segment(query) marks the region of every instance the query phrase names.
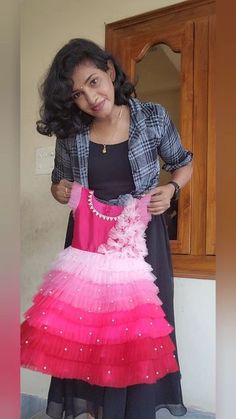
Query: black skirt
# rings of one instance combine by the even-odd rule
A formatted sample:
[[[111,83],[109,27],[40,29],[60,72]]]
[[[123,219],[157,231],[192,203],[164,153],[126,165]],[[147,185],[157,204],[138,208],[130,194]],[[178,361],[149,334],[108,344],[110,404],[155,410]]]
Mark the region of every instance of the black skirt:
[[[186,409],[183,404],[180,380],[181,376],[178,372],[169,374],[153,384],[140,384],[122,388],[102,387],[90,384],[81,380],[73,379],[63,379],[52,377],[49,390],[47,408],[47,414],[54,419],[73,419],[78,418],[84,413],[89,413],[97,419],[155,419],[155,414],[158,409],[163,408],[167,408],[173,416],[182,416],[186,414]],[[148,255],[145,260],[152,265],[154,275],[157,277],[156,282],[159,289],[159,294],[168,322],[174,326],[173,295],[173,279],[171,259],[169,244],[169,239],[166,225],[165,218],[162,214],[161,216],[152,216],[152,219],[148,226],[146,233],[146,238],[148,250]],[[71,244],[73,231],[73,217],[70,213],[66,237],[65,248]],[[172,332],[172,339],[176,344],[175,332]]]

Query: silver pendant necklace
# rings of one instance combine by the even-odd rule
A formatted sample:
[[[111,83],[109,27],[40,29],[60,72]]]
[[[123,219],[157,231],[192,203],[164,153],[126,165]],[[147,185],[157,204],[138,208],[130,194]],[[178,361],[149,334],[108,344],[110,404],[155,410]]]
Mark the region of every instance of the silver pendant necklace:
[[[117,129],[118,121],[121,119],[123,110],[123,105],[122,105],[117,117],[115,125],[116,125],[110,141],[112,142],[117,132]],[[107,153],[107,147],[106,149],[107,144],[102,144],[102,153],[105,154]]]

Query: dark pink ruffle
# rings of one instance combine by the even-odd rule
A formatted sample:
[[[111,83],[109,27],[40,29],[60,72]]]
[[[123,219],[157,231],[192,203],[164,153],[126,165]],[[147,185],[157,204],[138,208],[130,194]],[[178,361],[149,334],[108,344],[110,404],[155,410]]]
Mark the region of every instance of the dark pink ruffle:
[[[132,342],[123,344],[113,345],[106,344],[104,345],[82,345],[81,343],[68,341],[60,337],[51,336],[43,331],[37,331],[24,322],[22,326],[22,355],[21,362],[23,366],[48,374],[63,378],[75,378],[84,380],[96,385],[118,387],[124,387],[130,385],[141,383],[153,383],[167,374],[178,370],[178,365],[173,354],[174,346],[169,336],[155,339],[147,338],[139,338]]]

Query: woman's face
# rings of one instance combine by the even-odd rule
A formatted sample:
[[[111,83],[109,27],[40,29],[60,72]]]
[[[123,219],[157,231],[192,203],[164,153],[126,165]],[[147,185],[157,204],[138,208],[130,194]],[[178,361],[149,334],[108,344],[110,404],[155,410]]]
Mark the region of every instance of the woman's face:
[[[86,62],[79,64],[75,69],[72,76],[73,86],[73,90],[72,97],[76,105],[84,112],[96,118],[103,118],[108,117],[111,115],[114,105],[114,89],[113,82],[115,78],[115,71],[112,63],[108,62],[108,71],[103,71],[99,69],[90,61],[86,61]]]

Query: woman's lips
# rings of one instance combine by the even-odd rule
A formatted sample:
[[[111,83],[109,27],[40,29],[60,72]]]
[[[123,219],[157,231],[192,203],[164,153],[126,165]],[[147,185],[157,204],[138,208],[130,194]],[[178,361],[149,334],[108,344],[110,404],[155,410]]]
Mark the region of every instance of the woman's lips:
[[[98,112],[98,111],[102,110],[103,106],[105,102],[105,100],[104,100],[99,103],[92,107],[91,106],[92,111]]]

